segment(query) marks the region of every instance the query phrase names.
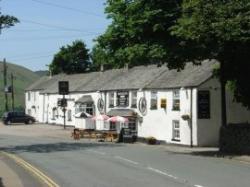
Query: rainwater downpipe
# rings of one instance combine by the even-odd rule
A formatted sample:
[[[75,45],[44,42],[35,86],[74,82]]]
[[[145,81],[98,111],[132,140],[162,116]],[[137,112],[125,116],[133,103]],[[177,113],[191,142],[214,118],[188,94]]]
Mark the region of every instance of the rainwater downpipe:
[[[190,98],[190,117],[189,121],[190,125],[190,147],[193,147],[193,122],[192,124],[193,120],[192,121],[193,117],[192,115],[193,109],[193,89],[191,86],[190,95],[191,95]]]

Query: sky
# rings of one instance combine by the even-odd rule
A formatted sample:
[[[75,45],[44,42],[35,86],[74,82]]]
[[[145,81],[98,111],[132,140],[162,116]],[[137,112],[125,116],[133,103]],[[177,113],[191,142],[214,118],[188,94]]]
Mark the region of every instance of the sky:
[[[23,66],[34,71],[48,69],[47,65],[51,63],[54,54],[58,52],[61,47],[70,44],[75,40],[79,39],[85,42],[89,50],[95,45],[93,39],[104,32],[110,22],[104,13],[105,4],[105,0],[1,0],[0,5],[2,14],[12,15],[18,18],[21,21],[13,27],[7,29],[3,29],[0,35],[0,62],[4,57],[9,62]]]

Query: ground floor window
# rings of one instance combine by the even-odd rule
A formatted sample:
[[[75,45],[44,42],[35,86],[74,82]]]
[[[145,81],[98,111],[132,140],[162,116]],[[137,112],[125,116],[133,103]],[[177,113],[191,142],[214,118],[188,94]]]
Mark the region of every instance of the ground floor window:
[[[110,130],[116,130],[116,123],[114,122],[110,122]]]
[[[85,112],[91,115],[94,115],[94,104],[92,103],[80,103],[76,105],[76,109],[75,109],[76,111],[75,112],[76,114],[80,112]]]
[[[55,120],[56,116],[58,116],[58,112],[56,108],[54,108],[56,107],[52,108],[52,120]]]
[[[27,115],[31,115],[31,109],[28,109],[27,113],[29,114]]]
[[[173,126],[173,133],[172,137],[173,135],[173,140],[175,140],[179,141],[180,139],[180,124],[178,120],[173,120],[172,124]]]
[[[68,121],[72,121],[72,112],[73,111],[69,110],[68,109],[67,116]]]

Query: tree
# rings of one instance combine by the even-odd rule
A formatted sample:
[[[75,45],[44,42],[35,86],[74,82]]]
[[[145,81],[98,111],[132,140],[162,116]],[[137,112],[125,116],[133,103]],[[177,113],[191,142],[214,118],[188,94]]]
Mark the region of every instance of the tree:
[[[15,24],[19,22],[19,21],[16,17],[8,15],[3,15],[1,11],[0,12],[0,34],[2,30],[3,29],[8,28],[15,25]]]
[[[134,66],[144,64],[161,63],[165,62],[171,47],[176,38],[170,35],[169,28],[173,25],[180,14],[179,7],[182,0],[107,0],[107,4],[106,11],[108,18],[112,19],[112,22],[107,29],[105,33],[97,38],[97,45],[93,51],[93,58],[94,64],[101,60],[105,65],[109,64],[112,67],[123,67],[127,62],[130,66]],[[100,55],[100,51],[104,57],[103,59]],[[176,65],[174,62],[172,66]]]
[[[182,15],[178,20],[176,25],[172,27],[172,34],[180,39],[182,42],[178,44],[179,54],[175,54],[175,58],[172,57],[168,60],[181,61],[193,61],[207,59],[217,59],[220,63],[219,77],[221,81],[222,95],[222,105],[224,109],[222,112],[223,124],[224,126],[226,123],[225,98],[225,86],[229,81],[232,89],[233,88],[235,99],[241,102],[250,109],[250,86],[246,76],[250,71],[250,66],[249,62],[250,56],[250,4],[249,0],[184,0],[182,7]]]
[[[88,49],[86,49],[86,45],[82,41],[78,40],[72,43],[72,45],[69,45],[61,47],[59,52],[55,54],[52,62],[49,66],[50,71],[53,75],[61,73],[72,74],[85,72],[89,70],[91,64],[89,60],[89,58]]]

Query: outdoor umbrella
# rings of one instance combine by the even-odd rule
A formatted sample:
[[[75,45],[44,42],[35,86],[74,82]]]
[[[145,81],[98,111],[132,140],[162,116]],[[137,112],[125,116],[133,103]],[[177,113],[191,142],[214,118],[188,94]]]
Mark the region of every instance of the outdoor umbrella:
[[[127,123],[128,121],[128,119],[124,117],[118,116],[114,116],[110,118],[106,121],[114,122]]]
[[[99,115],[92,117],[92,120],[101,121],[105,121],[109,119],[109,116],[108,116],[104,114],[100,115]]]

